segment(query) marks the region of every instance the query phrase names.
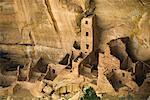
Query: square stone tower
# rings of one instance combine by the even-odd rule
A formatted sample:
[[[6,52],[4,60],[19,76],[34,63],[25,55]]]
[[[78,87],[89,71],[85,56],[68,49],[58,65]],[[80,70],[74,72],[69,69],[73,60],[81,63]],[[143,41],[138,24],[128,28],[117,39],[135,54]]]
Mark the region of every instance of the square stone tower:
[[[85,18],[82,19],[81,24],[81,51],[86,54],[88,55],[91,51],[92,53],[93,47],[93,40],[94,32],[93,27],[94,23],[93,25],[94,21],[94,15],[90,15],[92,16],[89,16]]]

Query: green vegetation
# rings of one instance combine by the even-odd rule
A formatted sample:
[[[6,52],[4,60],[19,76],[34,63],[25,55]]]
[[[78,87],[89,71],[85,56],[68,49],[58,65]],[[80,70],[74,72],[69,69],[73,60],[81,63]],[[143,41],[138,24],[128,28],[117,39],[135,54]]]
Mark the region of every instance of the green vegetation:
[[[78,14],[76,18],[77,26],[81,27],[81,21],[84,17],[84,13],[80,14]]]
[[[143,40],[140,38],[142,33],[141,30],[140,30],[138,25],[142,17],[141,13],[140,15],[136,16],[135,16],[132,18],[133,28],[130,35],[130,39],[132,43],[131,44],[132,47],[134,47],[134,44],[135,42],[139,44],[137,44],[138,46],[139,49],[143,44]]]
[[[94,0],[86,0],[85,4],[85,8],[87,12],[89,9],[92,13],[93,12],[95,8],[95,4]]]
[[[84,94],[82,98],[81,96],[81,100],[100,100],[100,97],[97,96],[94,89],[91,87],[85,87],[83,90],[83,94]]]

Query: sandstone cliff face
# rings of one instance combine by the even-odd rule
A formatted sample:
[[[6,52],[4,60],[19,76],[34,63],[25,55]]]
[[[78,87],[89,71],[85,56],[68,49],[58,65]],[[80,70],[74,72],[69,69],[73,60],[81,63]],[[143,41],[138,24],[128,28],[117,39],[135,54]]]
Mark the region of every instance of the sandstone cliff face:
[[[148,60],[150,57],[150,34],[150,28],[149,30],[150,25],[149,21],[150,17],[149,13],[150,4],[149,0],[131,0],[133,1],[127,0],[95,0],[96,8],[95,12],[98,18],[97,17],[98,25],[104,30],[101,32],[102,36],[100,37],[101,41],[102,41],[100,46],[103,48],[105,48],[105,44],[111,40],[114,39],[128,36],[131,40],[132,49],[137,59],[138,58],[140,60]]]
[[[65,54],[71,51],[73,44],[75,40],[80,40],[80,20],[83,16],[81,15],[88,10],[89,12],[93,12],[92,10],[90,11],[87,7],[93,0],[33,0],[0,0],[0,51],[4,53],[8,53],[7,57],[8,56],[13,60],[21,63],[25,63],[32,59],[38,59],[39,57],[43,57],[53,62],[57,62],[65,56]],[[149,8],[150,3],[149,0],[131,0],[133,1],[127,0],[94,0],[95,4],[96,8],[94,13],[96,14],[97,18],[97,34],[99,34],[99,38],[100,42],[99,46],[101,49],[105,48],[105,44],[109,42],[110,40],[128,36],[131,38],[133,44],[132,49],[138,59],[142,60],[146,60],[150,59],[150,33],[149,26],[150,28],[149,17]]]
[[[24,57],[28,59],[28,57],[37,58],[37,56],[47,55],[48,59],[54,61],[58,61],[68,52],[69,52],[72,47],[74,41],[76,37],[76,30],[77,26],[76,21],[76,17],[78,14],[75,9],[76,6],[79,7],[85,2],[81,1],[77,1],[73,3],[73,0],[72,2],[63,0],[62,1],[58,0],[11,0],[3,1],[4,0],[0,1],[0,11],[0,36],[1,52],[7,52],[17,60],[20,60],[17,58],[22,58],[22,62]],[[67,3],[71,4],[69,8],[67,5]]]

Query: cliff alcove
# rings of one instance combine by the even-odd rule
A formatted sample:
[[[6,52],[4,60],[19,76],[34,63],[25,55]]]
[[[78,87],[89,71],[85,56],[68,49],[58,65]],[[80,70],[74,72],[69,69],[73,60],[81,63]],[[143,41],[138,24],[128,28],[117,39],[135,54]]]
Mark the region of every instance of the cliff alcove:
[[[150,96],[150,53],[150,0],[0,0],[0,96],[5,96],[7,99],[12,98],[17,98],[20,92],[21,98],[27,98],[23,96],[24,92],[29,92],[29,100],[33,98],[42,98],[55,100],[64,99],[78,100],[83,94],[82,89],[87,85],[93,88],[98,96],[102,99],[112,96],[117,99],[126,98],[130,95],[136,100],[139,99],[144,100]],[[17,97],[13,96],[17,95]]]

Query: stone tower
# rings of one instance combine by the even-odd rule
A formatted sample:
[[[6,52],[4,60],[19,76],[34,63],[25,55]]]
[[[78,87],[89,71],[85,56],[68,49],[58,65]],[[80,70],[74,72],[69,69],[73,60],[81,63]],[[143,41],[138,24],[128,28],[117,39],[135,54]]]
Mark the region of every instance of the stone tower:
[[[94,34],[93,27],[94,15],[90,16],[87,17],[82,19],[81,24],[81,51],[86,54],[88,55],[91,51],[92,53],[93,47],[93,34],[94,36],[93,32]]]

